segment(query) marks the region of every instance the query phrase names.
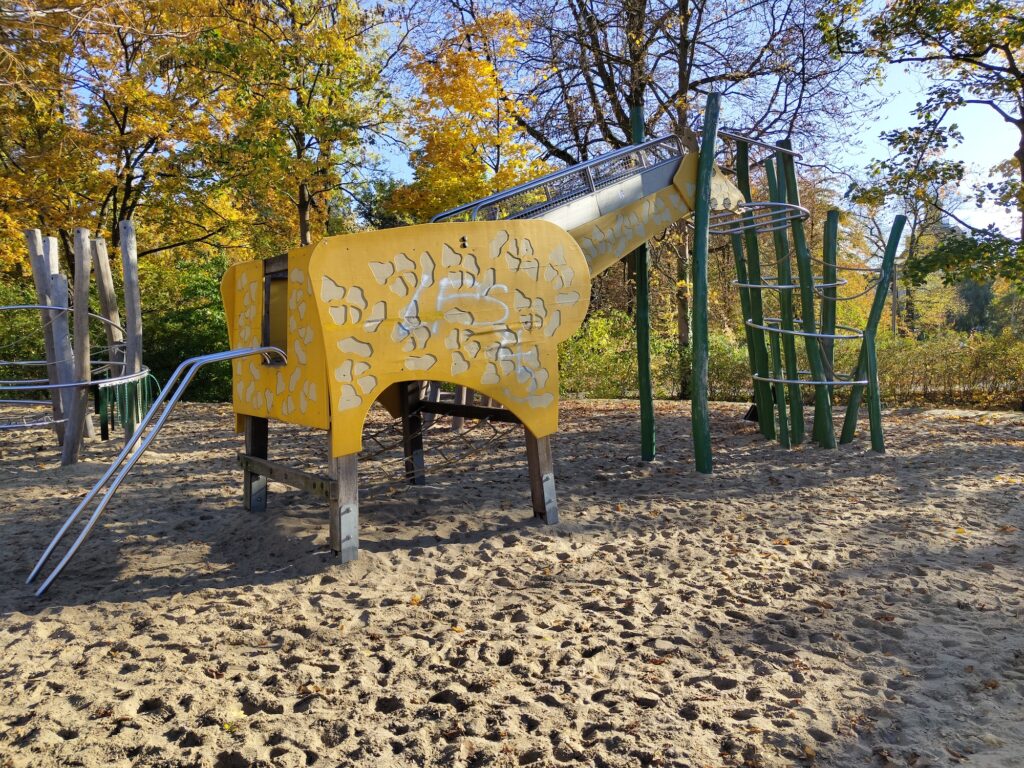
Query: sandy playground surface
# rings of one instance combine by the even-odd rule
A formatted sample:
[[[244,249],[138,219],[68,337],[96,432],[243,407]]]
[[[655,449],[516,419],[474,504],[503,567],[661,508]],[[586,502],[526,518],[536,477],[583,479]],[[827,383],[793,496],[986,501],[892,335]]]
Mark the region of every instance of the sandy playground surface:
[[[0,438],[0,767],[33,766],[690,766],[1024,766],[1024,533],[1024,415],[935,410],[886,412],[889,454],[871,454],[864,437],[834,453],[809,447],[788,452],[759,438],[736,404],[714,406],[715,475],[698,476],[690,463],[688,404],[658,404],[660,461],[639,463],[636,403],[568,401],[554,446],[562,523],[550,528],[531,520],[522,436],[515,432],[485,457],[434,473],[424,490],[377,490],[363,502],[361,558],[342,568],[326,552],[327,530],[322,502],[273,483],[266,514],[243,512],[235,453],[242,446],[226,407],[190,405],[177,415],[127,483],[83,551],[43,600],[35,599],[23,580],[52,533],[120,446],[90,443],[81,466],[61,471],[52,438],[43,432]],[[272,458],[321,456],[323,435],[272,427]]]

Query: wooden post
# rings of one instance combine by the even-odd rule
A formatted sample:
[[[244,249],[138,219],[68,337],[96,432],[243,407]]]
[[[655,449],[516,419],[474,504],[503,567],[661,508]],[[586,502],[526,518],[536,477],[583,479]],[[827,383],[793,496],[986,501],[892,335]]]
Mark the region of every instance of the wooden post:
[[[119,223],[120,243],[122,262],[125,311],[125,363],[124,370],[125,374],[138,373],[142,367],[142,326],[136,236],[132,221],[123,221]],[[131,385],[125,389],[131,394],[125,414],[125,439],[129,440],[134,433],[139,414],[135,385]]]
[[[534,516],[543,520],[546,524],[553,525],[559,523],[552,452],[549,436],[537,438],[529,430],[524,428],[525,434],[531,494]]]
[[[36,304],[50,307],[53,303],[51,292],[51,275],[48,258],[44,252],[41,234],[37,228],[25,231],[36,293]],[[55,349],[53,324],[56,313],[48,310],[41,310],[41,316],[48,382],[52,385],[60,383]],[[51,389],[50,393],[55,431],[60,445],[64,442],[64,414],[62,397],[60,389]]]
[[[466,387],[462,386],[456,386],[454,391],[453,402],[456,405],[463,405],[467,404],[468,396],[468,391]],[[461,433],[464,427],[464,417],[460,416],[453,416],[452,421],[452,430]]]
[[[790,221],[799,276],[801,303],[801,323],[804,334],[806,352],[812,376],[816,382],[826,382],[825,370],[822,360],[822,350],[819,344],[814,308],[813,271],[802,219],[795,217]],[[828,384],[818,383],[813,386],[815,390],[814,437],[823,448],[836,448],[836,443]],[[799,206],[800,200],[791,142],[787,139],[778,142],[778,146],[787,151],[780,153],[783,173],[779,182],[786,188],[788,201]]]
[[[874,342],[874,335],[881,317],[891,281],[896,256],[907,219],[902,215],[897,215],[894,220],[883,256],[879,278],[867,324],[864,331],[865,337],[870,333]],[[840,439],[841,445],[851,442],[855,436],[860,403],[863,395],[863,385],[852,385]],[[852,375],[854,380],[865,380],[867,376],[867,352],[866,345],[862,344],[857,364]]]
[[[786,401],[786,385],[776,382],[773,386],[778,417],[778,436],[780,444],[787,449],[791,447],[787,418]],[[779,334],[770,333],[770,341],[773,370],[772,377],[778,379],[783,379]]]
[[[865,350],[866,374],[868,382],[868,403],[871,447],[873,451],[884,454],[885,448],[881,414],[881,406],[875,344],[875,331],[865,332],[863,341]]]
[[[268,459],[269,426],[268,419],[250,416],[244,416],[245,455],[263,459]],[[247,469],[243,473],[243,505],[246,510],[257,512],[265,512],[267,504],[268,491],[267,486],[267,478]]]
[[[91,262],[88,251],[88,230],[78,227],[74,233],[75,282],[74,297],[74,381],[87,382],[91,379],[89,324],[89,289],[91,270]],[[91,423],[89,408],[88,387],[82,386],[72,390],[71,401],[62,454],[62,466],[77,463],[87,422]]]
[[[744,233],[747,256],[747,276],[749,284],[760,285],[762,281],[758,236],[754,226],[753,216],[749,213],[744,219],[745,228]],[[737,145],[736,169],[737,173],[737,185],[747,202],[752,202],[752,197],[749,176],[749,146],[747,142],[739,141]],[[764,331],[759,328],[751,328],[754,361],[758,375],[767,377],[770,369]],[[763,300],[762,291],[751,289],[749,294],[750,310],[750,319],[757,325],[764,325]],[[759,424],[762,434],[768,439],[775,439],[774,419],[769,409],[762,418],[759,408]],[[767,382],[754,382],[754,388],[760,390],[760,401],[767,404],[772,403],[771,385]]]
[[[711,186],[721,95],[713,93],[707,97],[699,156],[694,218],[694,246],[692,256],[692,300],[693,304],[691,408],[692,430],[696,469],[702,473],[712,473],[712,464],[708,394],[708,287],[707,283]]]
[[[834,209],[827,212],[824,234],[823,259],[824,266],[823,273],[823,281],[826,285],[838,282],[837,258],[838,244],[839,211]],[[821,324],[823,333],[831,335],[835,334],[837,310],[837,287],[824,287],[821,311]],[[834,379],[834,340],[826,339],[822,342],[829,375]]]
[[[106,241],[102,238],[92,239],[92,251],[101,313],[108,322],[104,324],[108,348],[108,359],[113,363],[123,362],[124,352],[123,347],[124,335],[121,329],[120,314],[114,288]],[[111,368],[113,376],[119,375],[122,368],[119,364]]]
[[[329,521],[330,546],[335,555],[339,555],[342,563],[353,561],[358,558],[359,538],[358,532],[359,510],[358,454],[349,454],[342,456],[329,458],[330,476],[335,485],[336,494],[330,500]]]
[[[731,234],[731,241],[737,277],[737,282],[741,284],[738,289],[744,326],[744,332],[747,348],[749,369],[752,376],[757,375],[757,366],[755,358],[755,347],[751,329],[747,322],[751,317],[750,295],[753,290],[741,286],[749,283],[743,246],[743,239],[739,233]],[[771,402],[765,403],[762,399],[763,388],[757,380],[752,379],[753,397],[758,416],[759,427],[764,418],[763,412],[767,409],[768,415],[771,419]]]
[[[405,382],[399,385],[400,408],[402,421],[405,476],[407,482],[414,485],[422,485],[426,484],[425,475],[423,440],[423,419],[418,407],[420,390],[420,382]]]
[[[647,244],[643,243],[631,253],[635,267],[636,306],[635,311],[635,334],[637,350],[638,380],[638,394],[640,414],[641,449],[641,461],[653,461],[656,455],[656,433],[650,345],[650,271]],[[635,146],[645,142],[645,123],[643,111],[643,98],[642,93],[638,102],[630,106],[631,141]]]

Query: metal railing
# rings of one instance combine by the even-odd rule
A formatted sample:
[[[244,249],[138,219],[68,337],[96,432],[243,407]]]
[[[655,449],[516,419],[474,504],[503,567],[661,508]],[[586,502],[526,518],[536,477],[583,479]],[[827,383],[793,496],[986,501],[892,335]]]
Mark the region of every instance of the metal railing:
[[[683,154],[683,148],[678,136],[670,135],[609,152],[587,161],[547,174],[536,179],[435,215],[431,222],[489,220],[536,217],[545,211],[599,191],[637,173],[664,163],[677,162]]]
[[[25,582],[32,583],[74,522],[104,488],[117,471],[117,473],[76,539],[60,561],[35,592],[36,596],[41,596],[67,565],[90,533],[104,510],[129,472],[156,437],[199,369],[209,364],[260,354],[268,363],[273,356],[285,361],[287,356],[281,349],[271,346],[238,349],[191,358],[181,363],[169,379],[161,394],[153,403],[135,431],[111,465],[67,519],[51,541]],[[144,432],[154,420],[152,428]]]

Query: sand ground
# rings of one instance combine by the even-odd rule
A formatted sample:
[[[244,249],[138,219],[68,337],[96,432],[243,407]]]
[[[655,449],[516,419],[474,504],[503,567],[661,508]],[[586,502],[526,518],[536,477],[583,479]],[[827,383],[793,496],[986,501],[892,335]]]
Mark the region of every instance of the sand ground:
[[[701,477],[691,469],[688,404],[658,404],[659,460],[640,464],[635,403],[565,402],[562,431],[554,442],[562,524],[548,528],[531,519],[522,437],[512,432],[475,459],[433,473],[426,489],[378,489],[363,502],[360,559],[340,567],[328,553],[322,502],[275,484],[264,515],[242,511],[235,453],[242,446],[226,407],[187,405],[130,478],[85,548],[45,598],[37,601],[23,580],[57,526],[117,450],[116,443],[90,444],[79,467],[61,470],[51,436],[41,432],[0,437],[0,766],[655,766],[1024,766],[1024,548],[1024,415],[928,410],[886,412],[889,453],[871,454],[864,438],[833,452],[807,447],[787,452],[759,438],[736,404],[713,407],[715,474]],[[325,449],[322,434],[275,428],[271,456],[316,457]]]

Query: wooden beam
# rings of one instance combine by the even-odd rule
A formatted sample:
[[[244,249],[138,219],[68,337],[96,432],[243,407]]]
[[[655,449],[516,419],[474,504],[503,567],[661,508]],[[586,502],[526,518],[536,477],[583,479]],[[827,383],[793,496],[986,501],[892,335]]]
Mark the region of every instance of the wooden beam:
[[[96,272],[96,279],[101,313],[108,323],[103,323],[109,349],[108,359],[112,362],[119,362],[123,360],[123,351],[124,334],[121,328],[120,313],[115,293],[106,242],[103,238],[95,238],[91,243],[94,268]],[[120,365],[113,368],[115,376],[120,373]]]
[[[423,442],[423,422],[420,408],[420,382],[404,382],[399,385],[400,399],[399,397],[403,434],[403,444],[405,476],[407,482],[414,485],[422,485],[426,484]]]
[[[552,525],[559,523],[552,451],[549,436],[537,438],[527,428],[525,432],[531,494],[534,516],[542,520],[547,524]]]
[[[69,319],[66,311],[54,311],[52,324],[57,373],[57,381],[62,384],[74,381],[74,360],[69,327]],[[66,310],[69,305],[69,290],[67,278],[59,274],[51,274],[50,279],[50,297],[54,308]],[[66,431],[74,397],[74,391],[69,388],[59,390],[64,420],[64,440],[62,444],[66,444]],[[56,253],[56,238],[47,238],[51,243]]]
[[[136,235],[132,221],[122,221],[119,225],[120,243],[122,264],[125,313],[125,339],[124,374],[138,373],[142,367],[143,348],[141,308]],[[136,422],[140,417],[136,385],[129,385],[126,389],[130,396],[126,400],[127,411],[123,416],[125,420],[125,439],[128,440],[134,434]]]
[[[47,257],[44,252],[41,234],[37,228],[25,232],[36,293],[36,303],[45,306],[52,306],[50,271]],[[41,315],[48,382],[52,384],[60,384],[55,348],[53,323],[56,313],[48,310],[41,310]],[[62,397],[59,389],[50,390],[54,425],[59,445],[63,443],[64,435],[64,414]]]
[[[238,465],[245,470],[267,479],[272,480],[309,493],[327,501],[337,498],[337,490],[334,483],[330,478],[307,472],[272,461],[243,453],[238,453]]]
[[[358,557],[359,540],[358,529],[359,519],[358,482],[358,454],[350,454],[342,456],[329,458],[330,475],[337,489],[337,497],[330,500],[329,523],[330,546],[333,552],[340,557],[342,563],[353,561]]]
[[[424,413],[474,419],[489,419],[496,422],[513,423],[520,423],[518,418],[509,410],[502,408],[497,408],[438,401],[436,402],[421,400],[416,404],[416,408]]]
[[[265,418],[244,416],[245,451],[248,459],[261,460],[267,465],[269,434],[269,421]],[[250,466],[243,465],[243,504],[245,509],[254,512],[262,512],[266,510],[268,493],[267,486],[267,479],[269,475],[254,469]]]

